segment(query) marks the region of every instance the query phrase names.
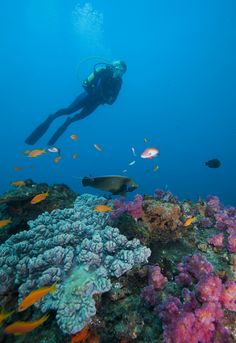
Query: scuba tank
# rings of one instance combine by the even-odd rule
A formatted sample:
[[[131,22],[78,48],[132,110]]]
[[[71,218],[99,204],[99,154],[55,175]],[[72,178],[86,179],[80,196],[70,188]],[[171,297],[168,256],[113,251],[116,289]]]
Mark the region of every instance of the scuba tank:
[[[102,63],[97,63],[94,65],[94,69],[92,73],[83,81],[82,85],[84,89],[88,92],[91,92],[96,86],[97,82],[97,78],[96,76],[103,70],[113,70],[114,67],[110,64],[100,62]]]

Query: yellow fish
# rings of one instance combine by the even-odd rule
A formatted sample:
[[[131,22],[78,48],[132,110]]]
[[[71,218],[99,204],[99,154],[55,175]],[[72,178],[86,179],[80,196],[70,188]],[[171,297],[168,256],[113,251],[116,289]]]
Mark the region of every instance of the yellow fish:
[[[52,286],[48,287],[43,287],[33,291],[23,299],[20,305],[19,304],[18,312],[21,312],[25,310],[41,299],[42,297],[46,295],[50,292],[52,292],[56,291],[56,284],[55,282]]]
[[[29,322],[25,321],[17,321],[5,327],[4,332],[9,334],[20,335],[27,333],[33,330],[45,322],[49,317],[49,315],[46,315],[37,320]]]
[[[106,212],[114,210],[109,206],[105,205],[104,205],[97,205],[95,208],[95,210],[101,212]]]
[[[0,228],[2,228],[11,223],[13,222],[9,219],[2,219],[4,220],[0,220]]]
[[[4,320],[11,316],[14,312],[15,311],[10,311],[12,312],[0,312],[0,326]]]
[[[34,158],[39,156],[43,154],[47,154],[46,153],[45,149],[35,149],[31,151],[27,154],[29,158],[30,157],[34,157]]]
[[[33,198],[30,203],[32,204],[36,204],[46,199],[46,198],[49,194],[47,191],[46,193],[42,193],[35,196]]]
[[[11,185],[16,186],[18,187],[25,186],[25,182],[23,181],[15,181],[11,182]]]
[[[183,224],[184,227],[186,227],[190,225],[197,220],[197,218],[193,216],[192,216],[188,218],[187,218]]]

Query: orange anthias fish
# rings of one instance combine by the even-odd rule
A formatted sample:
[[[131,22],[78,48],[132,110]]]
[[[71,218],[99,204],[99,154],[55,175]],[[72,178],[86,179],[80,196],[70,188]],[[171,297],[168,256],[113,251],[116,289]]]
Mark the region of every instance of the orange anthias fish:
[[[46,153],[45,149],[35,149],[31,151],[27,154],[27,156],[32,158],[32,157],[34,158],[39,156],[43,154],[47,154]]]
[[[29,322],[25,321],[17,321],[5,327],[4,332],[9,333],[7,334],[21,335],[29,332],[33,330],[45,322],[49,317],[49,315],[46,315],[37,320]]]
[[[89,329],[89,325],[86,325],[81,331],[76,334],[72,336],[71,341],[71,343],[77,343],[85,341],[90,336]]]
[[[19,167],[14,167],[15,172],[16,171],[20,171],[24,169],[20,167]]]
[[[72,140],[76,140],[76,142],[79,138],[77,137],[79,136],[75,134],[71,134],[70,137]]]
[[[19,312],[21,312],[25,310],[41,299],[44,296],[51,292],[57,291],[56,290],[56,284],[55,282],[52,286],[48,287],[43,287],[33,291],[24,298],[19,306],[18,311]]]
[[[95,210],[101,212],[106,212],[114,210],[109,206],[105,205],[104,205],[97,205],[95,208]]]
[[[62,158],[60,155],[58,156],[56,156],[53,161],[54,161],[55,164],[57,164]]]
[[[79,154],[75,153],[73,155],[72,153],[72,158],[75,159],[79,156],[77,155]]]
[[[11,182],[11,185],[18,187],[20,187],[25,186],[25,182],[23,181],[15,181]]]
[[[12,222],[10,219],[2,219],[4,220],[0,220],[0,228],[3,228],[4,227]]]
[[[0,312],[0,326],[4,320],[11,316],[14,312],[15,311],[10,311],[12,312]]]
[[[102,152],[102,148],[97,144],[94,144],[95,149],[100,152]]]
[[[46,198],[49,194],[47,191],[46,193],[42,193],[35,196],[33,198],[30,203],[32,204],[36,204],[46,199]]]
[[[183,224],[184,227],[186,227],[190,225],[197,220],[197,218],[193,216],[192,216],[188,218],[187,218]]]

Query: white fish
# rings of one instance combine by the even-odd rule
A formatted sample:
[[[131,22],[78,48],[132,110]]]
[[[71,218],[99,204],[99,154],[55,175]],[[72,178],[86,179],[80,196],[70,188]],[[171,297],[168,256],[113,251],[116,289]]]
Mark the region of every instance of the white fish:
[[[129,163],[129,166],[131,166],[135,164],[136,162],[137,161],[133,161]]]
[[[47,150],[52,153],[59,153],[60,149],[54,146],[50,146],[50,148],[49,146]]]
[[[133,146],[131,149],[134,156],[136,156],[135,148]]]

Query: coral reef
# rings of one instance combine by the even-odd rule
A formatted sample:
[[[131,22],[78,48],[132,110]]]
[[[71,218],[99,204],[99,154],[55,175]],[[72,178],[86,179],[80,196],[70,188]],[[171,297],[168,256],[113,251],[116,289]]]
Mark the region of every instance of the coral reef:
[[[32,290],[43,286],[50,285],[57,281],[57,291],[46,296],[35,305],[43,312],[50,310],[56,310],[56,318],[59,326],[64,333],[75,333],[82,329],[96,312],[95,302],[93,296],[108,291],[111,287],[110,277],[119,277],[133,267],[145,262],[150,255],[150,250],[140,244],[139,240],[135,239],[129,241],[125,236],[120,234],[118,229],[107,225],[107,215],[93,210],[98,205],[107,199],[85,194],[77,198],[72,209],[54,210],[50,213],[44,213],[35,220],[28,223],[30,228],[28,231],[23,231],[11,237],[1,246],[0,259],[0,294],[2,295],[17,287],[19,294],[19,301]]]
[[[143,205],[143,211],[144,213],[142,217],[143,223],[149,232],[152,240],[165,241],[171,240],[175,240],[181,237],[184,231],[188,230],[184,228],[181,229],[183,223],[180,221],[181,211],[179,205],[166,202],[162,202],[158,200],[152,199],[144,200]]]
[[[13,310],[25,294],[42,285],[50,285],[57,280],[57,292],[48,295],[26,311],[14,314],[12,318],[8,318],[2,326],[19,319],[29,320],[40,317],[42,311],[48,311],[51,317],[45,325],[24,336],[13,337],[0,335],[0,341],[21,343],[32,340],[38,343],[60,343],[71,342],[82,336],[89,326],[90,335],[86,342],[101,343],[179,343],[223,343],[236,342],[236,331],[235,327],[236,315],[236,261],[234,252],[235,224],[235,209],[231,207],[226,208],[220,202],[218,197],[209,197],[207,202],[200,199],[196,202],[179,200],[169,192],[159,190],[153,195],[136,196],[131,202],[124,199],[110,200],[87,195],[78,198],[73,208],[59,211],[51,211],[49,198],[40,204],[51,213],[44,213],[35,220],[29,222],[30,229],[13,236],[1,246],[0,261],[1,286],[2,294],[0,304],[6,312]],[[94,210],[97,204],[105,204],[114,208],[111,213],[102,213]],[[146,261],[150,251],[138,242],[137,237],[143,245],[148,245],[152,253],[147,264],[143,266],[141,262]],[[183,225],[188,217],[195,217],[194,222],[187,227]],[[72,333],[74,335],[63,335],[62,331]],[[77,332],[84,326],[85,331]]]
[[[0,232],[0,243],[2,243],[13,234],[25,229],[27,229],[27,221],[36,219],[38,215],[46,211],[50,212],[55,209],[62,209],[72,207],[75,199],[76,195],[69,187],[63,184],[55,184],[51,186],[45,183],[35,183],[30,178],[24,181],[25,185],[21,187],[14,187],[7,192],[1,195],[0,200],[0,212],[1,218],[11,218],[11,222],[8,227]],[[36,205],[32,205],[30,202],[35,195],[49,191],[49,197]]]

